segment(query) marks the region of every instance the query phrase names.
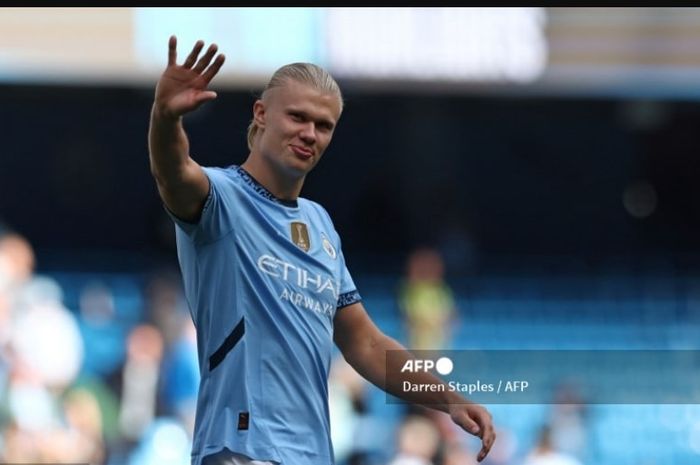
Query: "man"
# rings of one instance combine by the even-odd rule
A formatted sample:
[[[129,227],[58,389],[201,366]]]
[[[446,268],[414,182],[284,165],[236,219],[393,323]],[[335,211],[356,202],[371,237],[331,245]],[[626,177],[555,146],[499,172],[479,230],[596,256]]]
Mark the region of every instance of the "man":
[[[333,340],[354,369],[374,384],[409,401],[428,404],[447,413],[461,427],[482,438],[483,446],[477,459],[484,459],[495,439],[490,413],[453,392],[401,394],[401,380],[386,377],[386,350],[403,350],[403,361],[412,357],[400,344],[385,335],[370,321],[344,261],[340,240],[326,211],[320,205],[299,197],[305,176],[315,167],[330,141],[342,111],[342,98],[336,82],[316,65],[297,63],[278,69],[255,106],[248,136],[250,154],[244,164],[223,169],[199,166],[190,156],[188,140],[182,125],[182,116],[217,96],[206,88],[225,61],[214,43],[199,57],[205,43],[198,41],[181,66],[176,63],[176,37],[170,39],[168,64],[157,85],[149,130],[150,164],[161,197],[176,225],[178,255],[187,298],[196,327],[201,376],[192,457],[194,465],[279,463],[285,465],[325,465],[334,463],[329,431],[327,380]],[[413,382],[440,382],[435,376],[424,374],[411,377]]]

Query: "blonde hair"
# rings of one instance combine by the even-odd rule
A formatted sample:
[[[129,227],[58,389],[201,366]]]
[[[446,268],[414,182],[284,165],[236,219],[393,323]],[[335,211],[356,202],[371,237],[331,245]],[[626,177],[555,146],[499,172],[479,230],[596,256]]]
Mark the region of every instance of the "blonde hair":
[[[261,95],[261,99],[265,96],[266,92],[272,88],[284,86],[289,79],[299,83],[307,85],[322,92],[329,93],[337,96],[340,103],[341,113],[343,106],[343,101],[341,92],[337,83],[331,75],[324,69],[314,64],[297,62],[283,66],[274,73]],[[247,139],[248,148],[252,150],[253,142],[258,130],[258,127],[253,119],[248,126]]]

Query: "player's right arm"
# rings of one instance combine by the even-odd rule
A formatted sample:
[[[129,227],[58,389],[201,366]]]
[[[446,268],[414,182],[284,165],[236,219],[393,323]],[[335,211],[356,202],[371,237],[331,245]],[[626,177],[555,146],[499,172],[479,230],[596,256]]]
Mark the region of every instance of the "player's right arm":
[[[188,222],[197,222],[201,214],[209,189],[209,180],[199,164],[190,157],[188,139],[184,129],[182,120],[184,115],[196,109],[205,102],[216,98],[216,93],[206,88],[221,67],[225,58],[221,53],[212,61],[217,51],[217,44],[211,44],[203,56],[197,59],[204,45],[203,41],[197,41],[192,50],[181,66],[176,63],[176,36],[171,36],[169,40],[168,64],[158,82],[151,114],[148,138],[150,167],[157,184],[160,195],[167,208],[179,218]]]

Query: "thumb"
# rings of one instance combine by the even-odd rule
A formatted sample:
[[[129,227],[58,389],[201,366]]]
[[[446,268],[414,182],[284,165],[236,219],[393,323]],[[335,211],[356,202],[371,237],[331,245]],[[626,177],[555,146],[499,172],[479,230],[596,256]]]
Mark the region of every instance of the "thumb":
[[[196,98],[196,105],[198,106],[205,102],[216,99],[217,97],[217,93],[213,91],[204,91],[200,93],[199,93]]]
[[[460,426],[467,431],[473,435],[478,436],[480,432],[480,428],[478,424],[473,420],[471,418],[467,413],[461,416]]]
[[[479,436],[480,433],[480,429],[477,423],[470,419],[468,419],[465,423],[465,427],[467,431],[476,436]]]

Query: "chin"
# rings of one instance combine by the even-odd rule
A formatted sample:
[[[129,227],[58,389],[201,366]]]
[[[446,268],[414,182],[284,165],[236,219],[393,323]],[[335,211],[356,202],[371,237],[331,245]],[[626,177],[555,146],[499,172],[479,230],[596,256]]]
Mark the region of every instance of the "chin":
[[[317,164],[317,160],[315,157],[308,160],[301,160],[295,156],[286,164],[289,170],[293,170],[301,174],[306,174],[312,170]]]
[[[303,177],[311,171],[315,165],[307,164],[296,160],[292,163],[285,164],[284,168],[287,174],[291,176],[298,177]]]

